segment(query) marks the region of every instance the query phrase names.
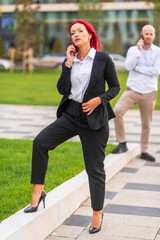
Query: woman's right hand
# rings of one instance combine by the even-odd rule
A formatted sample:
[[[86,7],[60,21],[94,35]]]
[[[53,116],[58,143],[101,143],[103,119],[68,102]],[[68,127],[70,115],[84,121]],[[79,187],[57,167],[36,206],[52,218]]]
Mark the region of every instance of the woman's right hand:
[[[74,55],[73,52],[75,53],[75,50],[76,50],[74,45],[69,45],[66,52],[67,62],[65,63],[68,63],[68,67],[70,64],[72,67],[72,63],[75,57],[75,54]]]

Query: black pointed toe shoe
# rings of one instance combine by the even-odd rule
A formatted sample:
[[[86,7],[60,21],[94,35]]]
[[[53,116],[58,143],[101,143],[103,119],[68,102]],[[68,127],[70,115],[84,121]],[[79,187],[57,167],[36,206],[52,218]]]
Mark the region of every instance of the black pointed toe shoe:
[[[103,212],[102,214],[102,218],[100,226],[96,228],[95,227],[91,227],[90,225],[89,232],[91,234],[93,234],[100,231],[101,229],[102,224],[103,220]]]
[[[26,213],[30,213],[37,212],[38,208],[39,205],[42,200],[43,200],[43,206],[45,209],[45,202],[46,192],[43,190],[42,192],[37,206],[35,207],[28,206],[24,211]]]

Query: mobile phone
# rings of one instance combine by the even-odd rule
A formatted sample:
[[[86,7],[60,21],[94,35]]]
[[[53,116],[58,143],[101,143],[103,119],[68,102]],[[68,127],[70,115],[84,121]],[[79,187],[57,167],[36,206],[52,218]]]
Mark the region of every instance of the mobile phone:
[[[75,56],[75,52],[73,51],[71,51],[71,55]],[[72,40],[72,45],[75,46],[73,42]]]
[[[144,37],[142,33],[141,35],[141,39],[144,40]]]

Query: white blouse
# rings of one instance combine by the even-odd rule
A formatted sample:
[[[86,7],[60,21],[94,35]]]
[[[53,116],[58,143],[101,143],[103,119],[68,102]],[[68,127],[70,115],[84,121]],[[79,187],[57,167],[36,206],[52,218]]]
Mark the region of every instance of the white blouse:
[[[97,51],[93,48],[91,48],[91,49],[86,57],[81,62],[77,57],[77,53],[72,64],[71,75],[71,94],[69,95],[69,99],[72,99],[77,102],[82,103],[85,92],[89,84],[94,59],[96,52]]]

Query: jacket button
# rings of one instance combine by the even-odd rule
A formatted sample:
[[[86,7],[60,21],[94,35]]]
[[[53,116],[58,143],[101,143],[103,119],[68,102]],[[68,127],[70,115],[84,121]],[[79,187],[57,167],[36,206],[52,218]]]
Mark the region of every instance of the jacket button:
[[[87,93],[86,91],[85,95],[89,94]]]

